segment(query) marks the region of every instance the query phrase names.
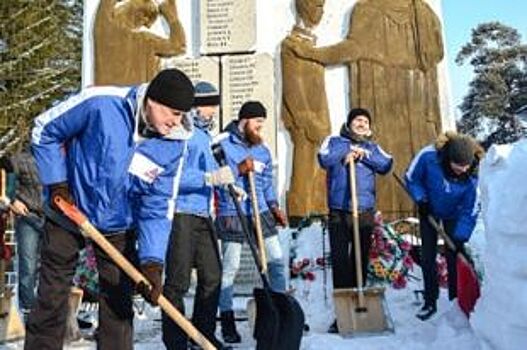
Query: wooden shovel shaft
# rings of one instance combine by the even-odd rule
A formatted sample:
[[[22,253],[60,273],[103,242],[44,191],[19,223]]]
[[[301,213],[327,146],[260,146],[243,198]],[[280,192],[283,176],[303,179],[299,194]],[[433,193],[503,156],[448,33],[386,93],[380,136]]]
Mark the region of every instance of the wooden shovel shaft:
[[[6,177],[6,173],[5,169],[0,169],[0,177],[1,185],[0,183],[1,189],[0,197],[2,198],[6,197],[6,188],[7,184]]]
[[[251,202],[253,214],[257,240],[262,267],[262,273],[267,273],[267,261],[265,249],[265,246],[262,229],[260,214],[256,192],[255,182],[254,177],[254,172],[250,171],[248,174],[249,185],[250,189]]]
[[[57,205],[70,220],[77,224],[84,235],[94,241],[115,263],[119,267],[133,280],[136,284],[142,282],[149,286],[149,281],[121,254],[88,220],[76,207],[70,204],[60,197],[55,197],[54,200]],[[162,310],[184,330],[186,334],[199,344],[204,350],[213,350],[217,349],[179,312],[163,295],[160,295],[157,301]]]
[[[456,254],[464,263],[469,265],[472,266],[472,264],[469,260],[467,256],[465,254],[467,253],[463,250],[460,250],[456,248],[456,246],[452,240],[447,234],[444,230],[442,226],[430,215],[428,215],[427,219],[429,223],[445,242],[447,246],[451,251],[456,252]]]
[[[360,240],[359,223],[359,218],[357,198],[356,178],[355,165],[354,161],[352,158],[349,163],[351,197],[352,215],[353,237],[353,243],[355,255],[355,265],[357,281],[358,297],[358,308],[365,308],[365,300],[363,290],[362,261]]]

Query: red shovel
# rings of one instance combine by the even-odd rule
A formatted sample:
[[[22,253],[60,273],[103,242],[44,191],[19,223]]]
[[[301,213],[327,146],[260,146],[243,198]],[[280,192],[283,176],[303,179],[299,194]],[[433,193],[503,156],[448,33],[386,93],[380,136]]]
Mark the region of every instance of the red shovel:
[[[449,248],[456,253],[457,283],[457,295],[458,303],[463,312],[469,317],[470,313],[474,310],[474,307],[480,295],[480,287],[478,277],[470,260],[466,252],[463,248],[461,250],[457,250],[451,238],[447,235],[442,226],[438,224],[436,220],[432,216],[428,215],[427,219],[431,225],[443,239]]]
[[[443,239],[450,250],[456,252],[457,284],[457,295],[458,303],[461,309],[468,318],[473,309],[480,295],[480,287],[478,278],[470,259],[464,248],[457,250],[455,245],[450,237],[446,233],[443,228],[432,216],[428,215],[427,219],[431,225]],[[404,190],[408,193],[403,181],[396,173],[393,173],[394,177]]]

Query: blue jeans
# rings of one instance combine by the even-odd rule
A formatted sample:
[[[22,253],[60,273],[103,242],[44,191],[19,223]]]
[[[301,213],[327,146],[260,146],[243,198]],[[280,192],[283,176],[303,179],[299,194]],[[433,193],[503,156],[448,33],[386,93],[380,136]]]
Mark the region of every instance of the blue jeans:
[[[44,219],[30,212],[27,216],[17,216],[15,220],[15,233],[17,245],[18,265],[18,289],[19,307],[23,310],[29,310],[33,307],[35,300],[35,290],[37,278],[37,268],[39,260],[39,252],[40,244],[43,232]]]
[[[236,274],[239,270],[242,245],[241,243],[229,241],[223,241],[222,246],[223,266],[221,288],[219,303],[220,312],[231,311],[233,307],[234,281]],[[285,265],[283,259],[282,248],[281,248],[278,235],[274,235],[264,239],[267,256],[267,266],[270,282],[271,289],[280,292],[284,292],[286,288],[286,284]]]

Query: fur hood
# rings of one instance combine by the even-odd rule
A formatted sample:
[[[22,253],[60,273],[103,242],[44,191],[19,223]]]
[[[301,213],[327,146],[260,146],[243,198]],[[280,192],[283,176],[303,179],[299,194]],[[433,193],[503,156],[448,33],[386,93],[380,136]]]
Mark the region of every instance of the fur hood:
[[[485,154],[483,147],[473,138],[467,135],[458,133],[454,131],[447,131],[440,134],[434,142],[435,148],[439,151],[443,150],[448,142],[453,139],[460,138],[468,139],[473,146],[474,151],[474,155],[478,163],[482,160]]]

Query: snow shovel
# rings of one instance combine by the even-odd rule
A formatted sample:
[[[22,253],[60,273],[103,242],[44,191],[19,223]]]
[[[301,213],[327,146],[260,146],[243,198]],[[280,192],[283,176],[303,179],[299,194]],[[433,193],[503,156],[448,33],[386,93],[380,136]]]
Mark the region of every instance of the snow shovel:
[[[62,198],[58,196],[53,199],[55,203],[67,217],[77,225],[84,236],[92,240],[137,284],[142,282],[149,286],[149,281],[120,253],[89,221],[79,210],[77,207],[69,203]],[[216,348],[209,342],[207,338],[200,333],[163,295],[160,295],[157,301],[162,310],[175,322],[184,330],[186,334],[205,350],[215,350]]]
[[[478,278],[470,258],[463,247],[458,250],[450,237],[446,233],[441,225],[430,215],[426,218],[432,227],[441,237],[447,245],[447,247],[456,253],[457,285],[457,295],[458,303],[461,309],[465,314],[468,317],[473,310],[480,295],[480,287]],[[408,193],[403,181],[396,173],[393,173],[394,177],[404,190]]]
[[[353,233],[353,247],[355,254],[355,264],[357,283],[357,288],[335,289],[334,292],[335,308],[336,312],[338,329],[340,334],[345,335],[374,334],[391,331],[392,327],[388,321],[386,302],[384,296],[384,288],[380,287],[363,287],[362,262],[360,241],[358,203],[357,198],[356,179],[355,164],[353,160],[349,162],[351,196]]]
[[[458,250],[450,237],[446,233],[441,225],[429,214],[427,218],[430,224],[444,240],[450,250],[456,253],[457,287],[457,295],[458,303],[461,309],[465,314],[468,317],[473,310],[480,295],[480,287],[478,277],[471,262],[471,260],[463,247]]]
[[[253,235],[250,231],[249,226],[243,213],[233,185],[228,185],[227,188],[235,206],[237,214],[240,220],[245,237],[249,244],[250,249],[262,281],[263,288],[254,288],[253,293],[256,303],[256,318],[254,332],[254,337],[257,341],[256,350],[292,350],[299,349],[303,332],[304,322],[304,314],[298,302],[291,296],[284,293],[272,291],[266,275],[254,241]],[[218,164],[222,166],[227,165],[224,152],[220,144],[215,144],[212,146],[213,154]]]

